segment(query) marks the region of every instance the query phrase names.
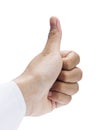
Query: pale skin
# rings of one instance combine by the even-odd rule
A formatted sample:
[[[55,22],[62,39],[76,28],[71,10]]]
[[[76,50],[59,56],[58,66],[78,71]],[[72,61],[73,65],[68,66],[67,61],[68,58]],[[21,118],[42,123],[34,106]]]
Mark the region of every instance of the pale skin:
[[[51,17],[50,22],[50,30],[47,42],[42,52],[35,57],[29,64],[23,73],[18,77],[14,80],[16,82],[20,89],[24,97],[26,105],[26,115],[29,116],[38,116],[49,112],[53,110],[54,109],[67,104],[71,101],[72,97],[72,95],[76,93],[78,91],[79,87],[77,82],[82,78],[82,70],[75,66],[80,62],[80,58],[78,54],[76,52],[70,51],[60,51],[60,46],[62,34],[61,28],[59,20],[55,17]]]

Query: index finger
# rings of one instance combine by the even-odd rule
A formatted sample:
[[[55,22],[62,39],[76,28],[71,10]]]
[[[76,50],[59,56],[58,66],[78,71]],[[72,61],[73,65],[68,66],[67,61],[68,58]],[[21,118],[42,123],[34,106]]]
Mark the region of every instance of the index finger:
[[[70,70],[74,68],[74,66],[75,68],[78,63],[79,65],[80,60],[80,56],[75,52],[74,51],[70,51],[70,53],[69,51],[65,57],[63,55],[62,59],[63,57],[63,69],[68,70]],[[64,53],[64,55],[65,55],[65,54]]]

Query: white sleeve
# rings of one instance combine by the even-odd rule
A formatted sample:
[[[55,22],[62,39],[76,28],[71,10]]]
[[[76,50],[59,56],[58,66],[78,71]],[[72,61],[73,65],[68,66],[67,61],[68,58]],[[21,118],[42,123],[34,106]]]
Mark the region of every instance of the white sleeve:
[[[26,105],[24,99],[20,90],[15,82],[8,82],[10,83],[1,84],[0,87],[0,130],[17,130],[17,129],[25,114],[26,110]]]

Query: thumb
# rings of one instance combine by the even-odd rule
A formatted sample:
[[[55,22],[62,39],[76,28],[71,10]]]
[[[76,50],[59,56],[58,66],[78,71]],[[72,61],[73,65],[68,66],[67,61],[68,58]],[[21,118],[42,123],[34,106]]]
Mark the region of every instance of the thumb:
[[[51,17],[50,20],[50,32],[49,33],[47,42],[44,49],[45,53],[55,52],[56,51],[60,51],[60,46],[62,33],[60,24],[59,20],[55,17]]]

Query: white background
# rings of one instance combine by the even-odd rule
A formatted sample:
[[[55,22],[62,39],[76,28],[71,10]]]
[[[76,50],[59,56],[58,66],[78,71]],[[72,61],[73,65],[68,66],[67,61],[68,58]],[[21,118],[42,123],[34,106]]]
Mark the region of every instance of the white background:
[[[31,59],[40,52],[43,48],[46,42],[47,36],[49,29],[49,20],[50,16],[56,16],[60,19],[62,27],[63,33],[62,43],[61,46],[61,50],[73,50],[80,54],[81,58],[81,62],[79,66],[83,71],[83,79],[80,83],[80,91],[74,96],[72,101],[69,105],[54,111],[49,114],[42,116],[43,117],[24,118],[18,130],[59,130],[102,130],[102,46],[101,48],[102,40],[102,5],[101,0],[0,0],[0,83],[6,82],[11,80],[20,74],[25,68]]]

